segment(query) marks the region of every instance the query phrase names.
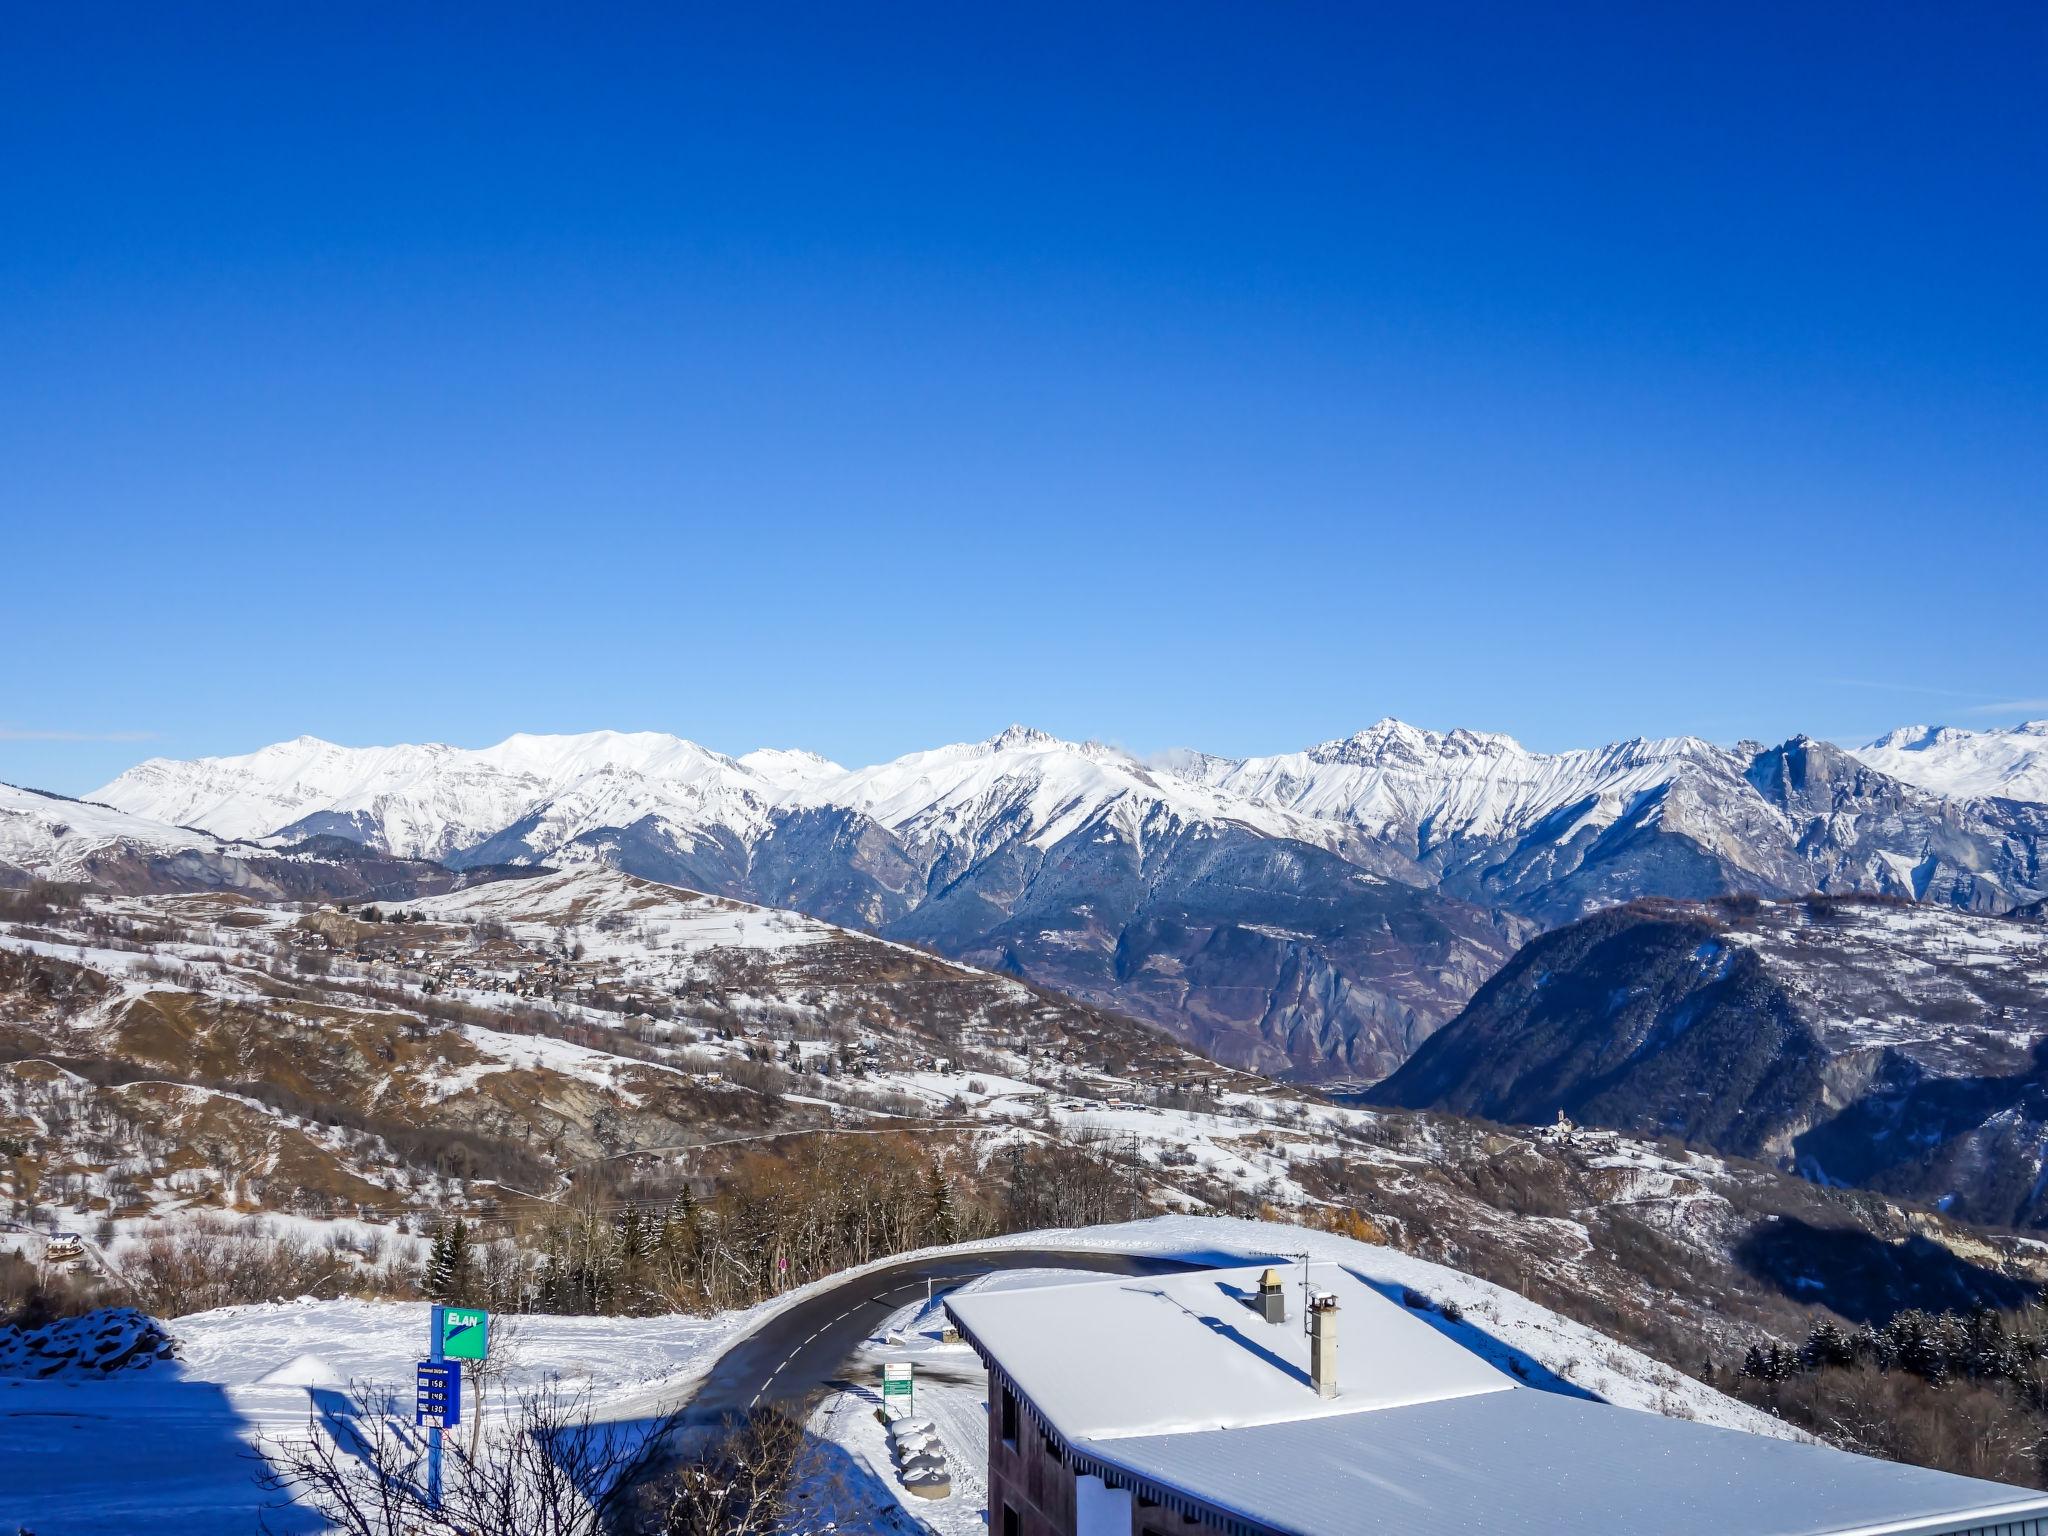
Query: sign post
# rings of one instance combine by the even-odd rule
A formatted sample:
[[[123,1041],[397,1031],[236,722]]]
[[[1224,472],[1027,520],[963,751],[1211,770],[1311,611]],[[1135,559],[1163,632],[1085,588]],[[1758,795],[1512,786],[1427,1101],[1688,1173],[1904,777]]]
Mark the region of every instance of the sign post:
[[[433,1305],[430,1314],[429,1358],[417,1363],[415,1425],[428,1428],[428,1498],[431,1509],[441,1508],[443,1473],[443,1429],[459,1426],[462,1414],[462,1361],[487,1358],[489,1313],[480,1309]]]
[[[441,1502],[443,1428],[459,1425],[461,1414],[461,1381],[459,1364],[430,1359],[417,1362],[415,1424],[427,1427],[429,1432],[427,1493],[430,1507],[438,1510]]]
[[[907,1416],[913,1411],[914,1401],[913,1364],[909,1362],[890,1362],[884,1364],[882,1386],[884,1415],[891,1418]],[[900,1408],[900,1413],[891,1411]]]

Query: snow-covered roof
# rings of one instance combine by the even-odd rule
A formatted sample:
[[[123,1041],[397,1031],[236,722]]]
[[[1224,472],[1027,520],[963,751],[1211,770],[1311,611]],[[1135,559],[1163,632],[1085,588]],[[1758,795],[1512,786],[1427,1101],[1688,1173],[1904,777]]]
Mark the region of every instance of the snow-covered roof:
[[[2048,1494],[1523,1388],[1368,1415],[1200,1434],[1157,1435],[1093,1444],[1090,1449],[1143,1481],[1174,1488],[1268,1530],[1311,1534],[1397,1529],[1411,1536],[1639,1536],[1933,1536],[1997,1526],[2021,1530],[2048,1516]]]
[[[1310,1265],[1313,1288],[1337,1296],[1338,1396],[1323,1399],[1310,1381],[1308,1343],[1302,1324],[1301,1265],[1276,1265],[1286,1288],[1287,1319],[1269,1324],[1248,1305],[1266,1265],[957,1295],[948,1302],[955,1319],[983,1352],[996,1355],[1009,1379],[1068,1437],[1109,1438],[1249,1426],[1357,1413],[1462,1395],[1510,1390],[1512,1380],[1337,1264]]]
[[[1338,1397],[1322,1399],[1309,1382],[1299,1263],[1276,1266],[1287,1284],[1288,1320],[1272,1325],[1247,1305],[1264,1266],[955,1295],[947,1307],[970,1341],[1082,1471],[1242,1535],[1335,1536],[1381,1526],[1421,1536],[1585,1536],[1944,1536],[1996,1526],[2029,1536],[2048,1536],[2048,1495],[1520,1386],[1342,1265],[1312,1264],[1312,1287],[1337,1296]]]

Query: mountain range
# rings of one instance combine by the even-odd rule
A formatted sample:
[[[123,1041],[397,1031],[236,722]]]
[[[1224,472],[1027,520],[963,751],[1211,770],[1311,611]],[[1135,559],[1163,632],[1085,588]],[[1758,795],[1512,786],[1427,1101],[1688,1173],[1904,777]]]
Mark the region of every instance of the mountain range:
[[[2048,777],[2048,723],[1989,733],[1909,727],[1852,753],[1812,738],[1725,747],[1687,736],[1544,755],[1495,733],[1429,731],[1386,719],[1354,736],[1283,755],[1240,759],[1183,751],[1152,760],[1023,728],[851,770],[809,753],[767,749],[732,758],[662,733],[519,736],[480,751],[437,745],[347,748],[306,736],[243,756],[143,762],[89,798],[167,829],[196,828],[266,857],[346,841],[385,857],[458,868],[602,863],[653,880],[781,907],[915,943],[1164,1025],[1229,1064],[1325,1080],[1379,1078],[1403,1061],[1533,934],[1633,898],[1874,893],[1998,914],[2048,898],[2048,805],[2015,795]]]

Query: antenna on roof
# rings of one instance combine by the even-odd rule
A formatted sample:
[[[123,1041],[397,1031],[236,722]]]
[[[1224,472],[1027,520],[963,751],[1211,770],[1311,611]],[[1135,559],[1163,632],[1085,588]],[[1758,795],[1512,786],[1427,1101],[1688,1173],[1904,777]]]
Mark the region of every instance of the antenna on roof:
[[[1309,1273],[1310,1256],[1307,1251],[1286,1255],[1291,1259],[1298,1260],[1302,1266],[1303,1304],[1302,1309],[1304,1334],[1310,1332],[1308,1315],[1314,1299],[1314,1294]]]

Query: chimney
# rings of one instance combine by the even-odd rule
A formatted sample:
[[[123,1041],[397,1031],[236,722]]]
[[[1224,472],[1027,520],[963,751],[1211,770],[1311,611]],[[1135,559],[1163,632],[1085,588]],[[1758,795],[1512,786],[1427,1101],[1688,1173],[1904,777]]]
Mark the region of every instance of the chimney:
[[[1283,1323],[1286,1317],[1285,1294],[1278,1272],[1270,1267],[1263,1272],[1255,1295],[1254,1308],[1269,1323]]]
[[[1337,1298],[1332,1294],[1325,1293],[1314,1296],[1309,1304],[1310,1368],[1311,1381],[1320,1396],[1327,1399],[1337,1397],[1336,1334]]]

